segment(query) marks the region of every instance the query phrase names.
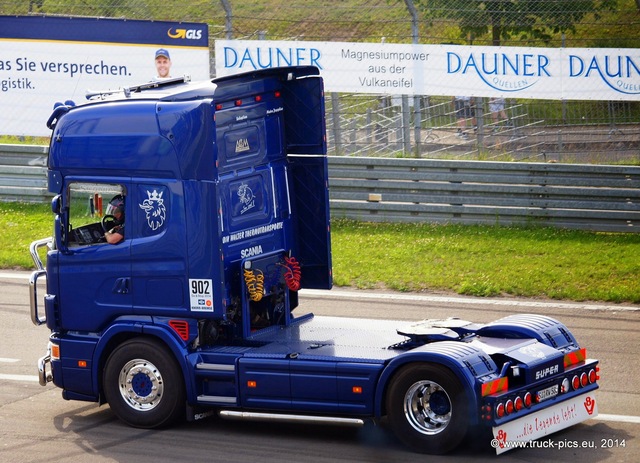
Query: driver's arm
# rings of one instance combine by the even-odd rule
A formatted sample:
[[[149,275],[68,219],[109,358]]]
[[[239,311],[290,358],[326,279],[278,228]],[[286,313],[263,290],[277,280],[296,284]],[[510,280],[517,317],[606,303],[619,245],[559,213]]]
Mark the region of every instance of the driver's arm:
[[[106,241],[110,244],[116,244],[123,240],[124,238],[122,227],[122,226],[118,225],[107,232],[104,234]]]

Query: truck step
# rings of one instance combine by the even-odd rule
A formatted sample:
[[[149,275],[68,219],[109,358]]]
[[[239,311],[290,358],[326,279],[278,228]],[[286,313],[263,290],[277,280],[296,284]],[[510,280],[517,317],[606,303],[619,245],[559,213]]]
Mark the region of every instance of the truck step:
[[[351,426],[360,427],[364,425],[363,419],[341,417],[325,416],[298,415],[288,414],[249,412],[241,411],[223,410],[218,414],[223,418],[238,420],[247,420],[271,422],[283,422],[296,423],[319,424],[330,425]]]
[[[213,403],[232,404],[236,404],[237,400],[235,396],[219,396],[199,395],[196,400],[200,403],[205,403],[209,404]]]
[[[231,364],[213,364],[203,362],[196,364],[196,369],[200,370],[217,371],[235,371],[235,365]]]

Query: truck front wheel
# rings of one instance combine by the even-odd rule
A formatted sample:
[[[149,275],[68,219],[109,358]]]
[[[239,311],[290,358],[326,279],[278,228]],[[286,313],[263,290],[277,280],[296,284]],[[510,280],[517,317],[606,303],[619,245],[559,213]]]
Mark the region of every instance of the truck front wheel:
[[[448,369],[439,365],[424,364],[426,365],[414,364],[403,368],[392,380],[386,398],[387,413],[390,425],[397,437],[407,446],[418,452],[433,454],[442,454],[451,451],[463,440],[468,428],[468,407],[463,387],[457,377]]]
[[[185,393],[184,382],[179,367],[170,351],[162,343],[149,339],[133,339],[122,344],[113,351],[106,362],[103,377],[103,388],[107,401],[114,412],[120,419],[131,426],[143,428],[154,428],[167,425],[179,418],[185,409]]]

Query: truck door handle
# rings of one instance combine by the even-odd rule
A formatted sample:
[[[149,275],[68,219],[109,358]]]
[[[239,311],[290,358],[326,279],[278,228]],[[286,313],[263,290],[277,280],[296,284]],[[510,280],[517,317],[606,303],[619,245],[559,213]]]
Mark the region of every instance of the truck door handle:
[[[129,278],[118,278],[115,283],[114,287],[113,292],[117,294],[128,294],[129,292]]]

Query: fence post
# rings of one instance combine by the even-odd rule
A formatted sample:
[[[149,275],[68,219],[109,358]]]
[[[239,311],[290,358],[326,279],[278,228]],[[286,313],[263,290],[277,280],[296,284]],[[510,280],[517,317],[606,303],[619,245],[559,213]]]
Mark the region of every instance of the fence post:
[[[414,95],[413,100],[413,112],[414,116],[413,120],[414,126],[415,156],[420,158],[421,154],[421,118],[420,98],[418,95]],[[419,29],[418,25],[419,21],[417,10],[412,0],[404,0],[412,19],[412,44],[419,44]]]
[[[335,155],[342,155],[341,136],[340,116],[339,103],[339,98],[336,92],[331,93],[332,113],[332,122],[334,139],[334,143]]]
[[[402,96],[402,136],[403,150],[405,155],[411,154],[410,125],[410,113],[408,95],[404,94]]]
[[[223,8],[225,12],[225,35],[227,40],[231,40],[233,35],[232,30],[233,30],[232,25],[232,11],[231,6],[228,0],[220,0]]]
[[[479,157],[481,155],[480,151],[484,146],[484,97],[480,97],[475,99],[476,103],[475,104],[476,128],[477,128],[477,146]]]
[[[372,116],[372,112],[371,108],[367,108],[366,113],[366,143],[368,148],[370,149],[371,145],[373,144],[372,133],[372,124],[373,120]]]

